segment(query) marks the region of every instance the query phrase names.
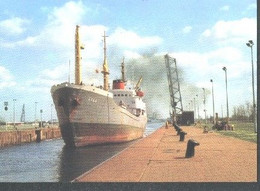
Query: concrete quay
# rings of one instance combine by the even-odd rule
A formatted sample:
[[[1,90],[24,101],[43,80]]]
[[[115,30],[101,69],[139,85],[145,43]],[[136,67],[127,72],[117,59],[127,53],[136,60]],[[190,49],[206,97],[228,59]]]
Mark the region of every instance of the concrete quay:
[[[72,182],[257,182],[257,144],[241,140],[231,137],[224,136],[214,132],[203,133],[203,129],[191,126],[181,127],[187,134],[184,141],[179,141],[180,137],[171,125],[169,128],[161,127],[149,136],[139,140],[118,154],[89,171],[78,177]],[[188,139],[193,139],[201,144],[195,147],[195,155],[191,158],[185,158]]]
[[[0,147],[4,147],[14,145],[19,145],[23,143],[38,142],[49,139],[60,138],[61,136],[60,128],[57,126],[53,127],[39,128],[32,129],[34,128],[25,129],[23,129],[8,131],[4,131],[0,132]]]

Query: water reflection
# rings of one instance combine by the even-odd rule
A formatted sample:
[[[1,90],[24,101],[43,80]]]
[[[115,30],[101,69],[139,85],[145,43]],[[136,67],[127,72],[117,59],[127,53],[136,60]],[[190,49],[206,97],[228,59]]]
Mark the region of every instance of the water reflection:
[[[126,143],[91,146],[73,149],[65,147],[64,143],[62,139],[57,139],[53,140],[43,141],[39,143],[31,143],[1,148],[0,149],[0,164],[1,168],[0,173],[0,182],[67,182],[71,181],[87,171],[91,169],[129,146],[138,140]],[[152,124],[148,124],[145,133],[146,136],[153,132],[163,124],[161,123],[154,123]]]
[[[67,182],[72,180],[101,163],[114,155],[119,152],[126,148],[130,145],[134,143],[136,141],[132,141],[127,143],[114,144],[104,145],[90,146],[79,148],[67,148],[65,145],[62,149],[59,166],[59,181],[62,182]]]
[[[62,182],[66,182],[71,181],[87,171],[91,169],[109,158],[113,156],[138,140],[137,140],[125,143],[113,144],[100,145],[83,147],[81,148],[68,148],[64,146],[62,150],[60,160],[61,160],[59,164],[59,181]],[[158,128],[161,127],[162,123],[152,123],[147,125],[146,132],[145,130],[144,136],[147,136],[153,132]]]

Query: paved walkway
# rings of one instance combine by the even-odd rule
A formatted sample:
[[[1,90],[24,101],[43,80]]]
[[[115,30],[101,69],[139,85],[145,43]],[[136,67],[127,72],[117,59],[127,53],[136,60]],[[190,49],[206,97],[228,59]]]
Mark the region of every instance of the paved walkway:
[[[216,132],[203,133],[203,129],[196,128],[192,126],[186,127],[181,127],[187,134],[184,142],[180,142],[175,130],[171,125],[168,129],[162,127],[149,136],[140,140],[132,145],[122,152],[74,180],[76,182],[164,182],[257,182],[257,144],[217,134]],[[188,139],[193,139],[201,144],[195,147],[195,156],[191,158],[185,158]]]

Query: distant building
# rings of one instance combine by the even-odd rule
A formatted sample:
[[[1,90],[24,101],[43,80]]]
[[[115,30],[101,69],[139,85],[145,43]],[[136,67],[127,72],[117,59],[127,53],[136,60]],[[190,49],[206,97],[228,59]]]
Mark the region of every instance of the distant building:
[[[23,122],[6,122],[6,125],[15,125],[13,124],[17,125],[21,125],[25,123]]]

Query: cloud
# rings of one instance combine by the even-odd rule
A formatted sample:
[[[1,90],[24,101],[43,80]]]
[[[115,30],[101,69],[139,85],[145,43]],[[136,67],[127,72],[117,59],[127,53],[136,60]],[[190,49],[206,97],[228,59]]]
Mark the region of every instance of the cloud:
[[[9,70],[2,66],[0,66],[0,89],[2,89],[15,86],[17,84],[14,82],[14,78],[13,76],[10,72]]]
[[[41,40],[48,40],[53,43],[63,46],[67,46],[65,47],[71,46],[71,43],[73,43],[75,27],[75,25],[80,25],[82,22],[82,20],[89,9],[85,7],[85,5],[80,1],[78,2],[69,2],[64,5],[64,6],[57,8],[57,7],[52,10],[52,11],[48,16],[48,23],[45,28],[42,35],[41,36]]]
[[[191,26],[187,26],[183,28],[182,31],[182,32],[186,34],[187,33],[189,33],[192,29],[192,27]]]
[[[80,24],[86,13],[89,9],[85,7],[83,3],[80,1],[78,2],[68,2],[61,7],[55,7],[52,9],[44,9],[47,10],[51,10],[47,16],[48,18],[47,23],[42,30],[40,34],[33,36],[28,36],[21,40],[11,42],[1,41],[1,45],[8,48],[13,48],[17,46],[35,46],[47,48],[53,47],[49,45],[68,47],[74,42],[74,37],[75,25]],[[27,20],[22,20],[18,18],[7,20],[9,24],[9,30],[17,33],[21,33],[25,31],[25,29],[21,27],[26,23]]]
[[[157,46],[161,44],[163,40],[160,37],[156,36],[152,36],[142,37],[140,36],[136,33],[132,31],[123,29],[124,28],[118,27],[112,35],[110,35],[110,40],[111,44],[117,44],[115,45],[122,47],[120,48],[135,49],[135,50],[150,47]]]
[[[18,17],[13,17],[8,19],[0,21],[0,32],[5,35],[17,35],[21,34],[26,31],[26,29],[25,25],[29,24],[31,22],[27,19],[23,19]]]
[[[228,11],[230,7],[227,5],[224,6],[219,9],[222,11]]]
[[[52,8],[43,8],[43,11],[47,13],[47,22],[39,34],[33,36],[29,34],[24,38],[13,42],[5,41],[0,41],[1,46],[9,48],[22,48],[37,51],[37,54],[43,57],[48,57],[48,61],[56,64],[46,64],[46,60],[42,59],[43,61],[38,65],[46,65],[46,69],[38,70],[33,80],[27,80],[19,83],[19,87],[15,88],[23,91],[40,92],[49,93],[50,87],[55,84],[67,81],[68,77],[68,62],[71,58],[71,74],[73,74],[74,68],[74,49],[75,25],[80,24],[80,34],[81,42],[85,45],[85,49],[82,52],[82,73],[83,81],[88,83],[94,83],[98,85],[102,84],[102,78],[101,74],[96,74],[94,69],[101,69],[103,58],[103,49],[102,36],[106,30],[109,37],[107,41],[108,47],[108,59],[109,63],[119,63],[117,64],[111,64],[110,67],[111,71],[120,71],[118,66],[125,55],[126,59],[134,58],[138,58],[144,53],[153,49],[153,50],[162,43],[162,38],[155,36],[142,36],[135,32],[119,27],[112,31],[107,27],[103,25],[84,25],[83,20],[89,12],[90,14],[92,10],[85,6],[82,1],[77,2],[69,2],[60,7]],[[120,75],[117,72],[111,73],[111,78],[112,80],[115,74]],[[71,75],[71,83],[74,79],[74,75]],[[93,10],[96,15],[98,10]]]
[[[253,3],[249,5],[248,6],[246,10],[256,10],[257,8],[257,7],[256,3]]]
[[[125,50],[124,53],[123,53],[126,58],[131,59],[137,59],[141,57],[142,56],[138,53],[133,51],[127,50]]]
[[[69,71],[68,70],[68,65],[66,64],[63,64],[59,65],[54,68],[50,69],[46,69],[40,72],[40,78],[43,79],[50,79],[55,80],[63,78],[65,78],[66,74],[64,71]],[[67,70],[66,69],[67,67]]]
[[[196,52],[177,52],[170,54],[177,59],[178,65],[184,68],[186,72],[188,77],[191,81],[196,80],[200,78],[204,80],[205,77],[210,79],[210,76],[219,76],[222,67],[225,66],[232,72],[229,76],[231,78],[241,78],[244,73],[250,71],[250,68],[248,68],[248,63],[244,60],[243,56],[243,52],[237,48],[231,47],[223,47],[210,51],[202,53]],[[195,76],[192,74],[201,74],[196,76],[196,79],[194,79]]]
[[[87,13],[96,14],[99,8],[92,10],[85,5],[82,1],[78,2],[67,2],[61,7],[56,7],[52,9],[48,8],[43,8],[45,12],[49,11],[47,24],[43,28],[39,34],[34,36],[28,36],[24,39],[13,42],[4,41],[0,39],[1,46],[8,48],[14,48],[18,46],[30,47],[31,46],[37,47],[42,50],[55,51],[57,57],[62,54],[62,57],[68,57],[72,55],[74,51],[74,47],[75,25],[81,25],[80,31],[81,41],[86,45],[86,49],[84,51],[83,58],[92,59],[102,56],[102,41],[101,37],[106,30],[109,36],[108,45],[112,47],[117,47],[124,50],[129,56],[129,53],[136,56],[140,53],[136,52],[147,48],[156,47],[162,43],[162,38],[155,36],[141,36],[133,31],[126,30],[120,27],[116,28],[115,31],[109,31],[109,28],[103,25],[83,25],[83,19]]]
[[[205,38],[211,38],[217,40],[219,44],[220,43],[230,44],[230,43],[234,44],[235,43],[243,43],[247,39],[251,39],[255,37],[256,37],[256,19],[254,18],[243,18],[239,20],[227,21],[218,21],[212,28],[208,29],[207,29],[202,33],[202,37]]]

